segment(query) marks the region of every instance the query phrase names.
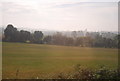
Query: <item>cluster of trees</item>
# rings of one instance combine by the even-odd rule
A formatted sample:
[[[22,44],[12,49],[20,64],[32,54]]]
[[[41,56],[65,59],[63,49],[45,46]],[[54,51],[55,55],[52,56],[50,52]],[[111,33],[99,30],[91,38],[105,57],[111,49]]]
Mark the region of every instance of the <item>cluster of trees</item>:
[[[10,42],[25,42],[38,43],[42,43],[43,35],[44,34],[40,31],[36,31],[33,33],[28,32],[30,31],[26,31],[22,30],[18,31],[17,28],[13,27],[13,25],[9,24],[5,30],[4,29],[4,34],[3,41]]]
[[[57,33],[53,35],[45,36],[44,35],[42,32],[43,31],[36,31],[33,33],[28,32],[30,31],[26,31],[22,30],[18,31],[17,28],[13,27],[13,25],[8,25],[6,29],[4,31],[4,36],[3,41],[10,42],[27,42],[32,43],[47,44],[59,45],[74,46],[89,47],[98,47],[113,48],[120,48],[119,42],[120,40],[120,35],[116,35],[114,38],[114,39],[107,38],[103,37],[99,34],[97,34],[93,39],[91,36],[75,37],[77,36],[71,37],[66,36],[59,32],[57,32]]]
[[[117,35],[116,37],[115,35],[114,39],[107,38],[100,36],[102,35],[98,35],[94,38],[90,37],[91,36],[77,37],[68,37],[64,35],[61,34],[63,33],[58,33],[60,32],[57,33],[52,36],[47,36],[44,38],[44,42],[46,42],[48,44],[62,45],[73,46],[90,47],[98,47],[113,48],[117,48],[119,46],[118,43],[119,41],[118,40],[118,36],[119,36],[119,40],[120,38],[120,35]]]

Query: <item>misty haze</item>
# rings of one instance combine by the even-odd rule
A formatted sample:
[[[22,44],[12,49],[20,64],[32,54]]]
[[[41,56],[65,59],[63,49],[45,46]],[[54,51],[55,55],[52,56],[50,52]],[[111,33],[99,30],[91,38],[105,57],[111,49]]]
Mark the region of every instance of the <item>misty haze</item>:
[[[19,0],[5,0],[0,2],[2,3],[0,6],[1,7],[0,12],[1,12],[0,17],[2,19],[0,25],[0,38],[2,46],[1,51],[2,49],[2,79],[60,79],[78,79],[90,81],[94,79],[97,80],[106,79],[106,80],[110,79],[110,81],[120,79],[120,70],[118,62],[118,51],[120,47],[120,34],[118,30],[118,0],[114,0],[110,2],[107,0],[101,0],[101,2],[92,0],[83,2],[76,0]]]

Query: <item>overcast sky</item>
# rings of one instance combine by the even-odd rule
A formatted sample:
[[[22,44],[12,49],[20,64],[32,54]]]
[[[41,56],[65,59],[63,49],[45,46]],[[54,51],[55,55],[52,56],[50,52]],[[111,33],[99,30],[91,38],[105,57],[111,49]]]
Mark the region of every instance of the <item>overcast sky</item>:
[[[63,30],[67,31],[76,30],[83,30],[87,29],[89,31],[117,31],[118,29],[118,1],[120,0],[2,0],[0,6],[0,23],[2,26],[6,26],[8,24],[12,24],[18,28],[40,29],[55,30]]]

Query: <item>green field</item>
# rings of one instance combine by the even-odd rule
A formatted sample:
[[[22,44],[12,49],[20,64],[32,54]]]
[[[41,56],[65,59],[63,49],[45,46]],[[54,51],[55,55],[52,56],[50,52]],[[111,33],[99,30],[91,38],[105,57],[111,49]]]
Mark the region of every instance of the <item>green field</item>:
[[[99,68],[99,66],[104,65],[107,67],[112,68],[116,68],[118,64],[118,51],[119,50],[110,48],[111,49],[105,48],[92,48],[78,47],[62,46],[37,44],[16,43],[5,43],[4,41],[3,46],[3,54],[2,52],[3,66],[2,68],[3,72],[3,78],[16,78],[16,74],[17,70],[19,70],[18,77],[21,78],[33,78],[37,77],[44,78],[51,78],[52,75],[55,75],[55,73],[64,72],[71,71],[76,64],[80,64],[84,67],[95,68]]]

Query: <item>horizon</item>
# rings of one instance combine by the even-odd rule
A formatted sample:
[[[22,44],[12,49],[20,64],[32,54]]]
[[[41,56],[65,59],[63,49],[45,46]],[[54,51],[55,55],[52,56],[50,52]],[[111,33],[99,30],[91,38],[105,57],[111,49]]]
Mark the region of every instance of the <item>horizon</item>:
[[[23,28],[18,28],[13,25],[16,29],[17,28],[18,31],[23,30],[28,31],[32,33],[32,32],[36,31],[49,32],[71,32],[75,31],[77,32],[81,31],[84,32],[85,31],[90,32],[94,32],[105,33],[103,32],[108,33],[106,32],[114,33],[118,33],[120,31],[91,31],[87,29],[81,30],[55,30],[43,29],[35,29]],[[5,27],[0,27],[0,32],[1,30],[4,31],[5,30],[7,26]]]

